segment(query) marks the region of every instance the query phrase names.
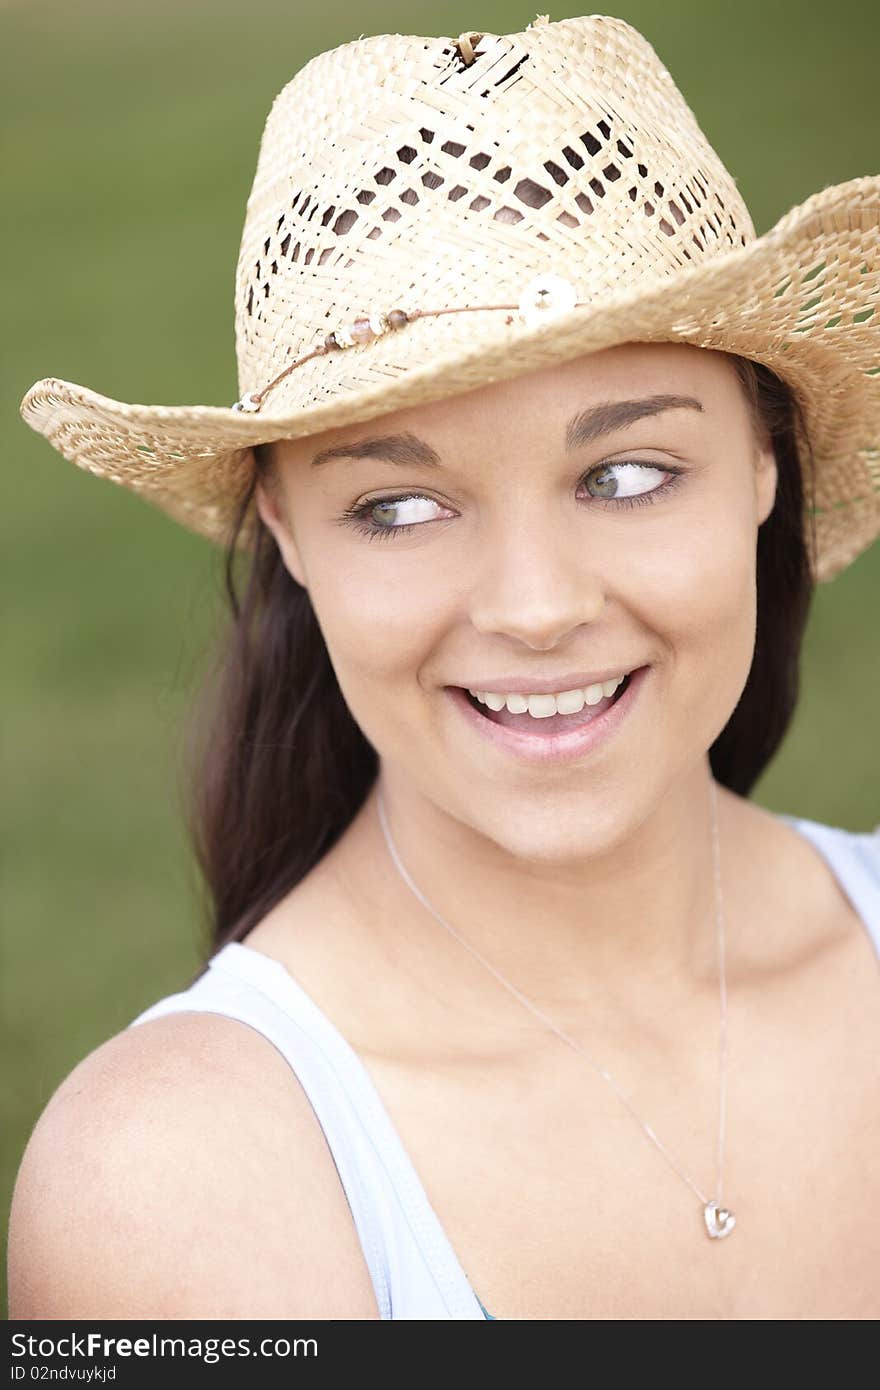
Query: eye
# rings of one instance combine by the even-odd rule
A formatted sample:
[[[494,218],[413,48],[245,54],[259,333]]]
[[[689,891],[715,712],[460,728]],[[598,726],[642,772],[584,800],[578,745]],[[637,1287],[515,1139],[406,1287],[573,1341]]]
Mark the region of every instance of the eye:
[[[449,510],[442,508],[440,503],[422,494],[409,494],[387,498],[367,500],[348,509],[341,514],[339,520],[372,539],[408,532],[427,521],[437,519],[431,509]],[[404,520],[395,523],[394,516],[403,513]],[[376,513],[384,519],[377,523],[373,518]]]
[[[601,490],[595,500],[631,505],[643,501],[652,501],[655,493],[665,490],[669,483],[634,492],[645,479],[643,475],[652,473],[676,476],[682,471],[646,462],[627,460],[600,465],[584,475],[584,481],[596,477],[598,486]],[[618,480],[618,473],[622,474],[622,482]]]
[[[606,508],[622,508],[653,503],[659,496],[666,494],[683,479],[685,469],[637,460],[623,460],[597,465],[582,476],[581,483],[586,483],[595,476],[599,494],[588,493],[589,504]],[[337,519],[343,524],[349,525],[370,539],[407,533],[429,521],[438,519],[431,509],[449,512],[442,504],[423,494],[410,493],[377,499],[368,499],[345,510]],[[632,491],[651,473],[666,476],[666,482],[638,491]],[[375,515],[382,517],[381,522],[374,519]]]

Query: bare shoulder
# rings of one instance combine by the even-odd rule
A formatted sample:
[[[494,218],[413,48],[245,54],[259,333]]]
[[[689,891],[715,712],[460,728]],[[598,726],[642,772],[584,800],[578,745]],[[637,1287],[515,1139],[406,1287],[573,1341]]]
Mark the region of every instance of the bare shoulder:
[[[812,838],[774,812],[719,788],[727,826],[726,847],[733,846],[728,884],[733,884],[741,905],[741,933],[744,941],[751,940],[755,956],[778,972],[816,963],[826,970],[832,957],[839,961],[844,970],[857,972],[874,958],[875,947],[861,917],[844,886],[840,874]],[[856,837],[864,860],[880,878],[880,841],[867,836]],[[766,931],[766,922],[774,922],[774,932]]]
[[[22,1157],[12,1203],[9,1240],[10,1319],[141,1318],[274,1318],[369,1319],[380,1315],[347,1200],[321,1127],[304,1091],[282,1055],[257,1031],[226,1016],[192,1011],[155,1018],[121,1032],[96,1048],[62,1081],[38,1119]]]

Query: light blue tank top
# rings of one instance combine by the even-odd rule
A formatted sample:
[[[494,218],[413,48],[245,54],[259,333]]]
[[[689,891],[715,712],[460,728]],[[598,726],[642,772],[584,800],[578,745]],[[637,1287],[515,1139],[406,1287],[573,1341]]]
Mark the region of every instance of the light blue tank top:
[[[185,990],[162,999],[138,1015],[129,1027],[178,1010],[217,1013],[239,1020],[265,1036],[289,1063],[310,1100],[336,1164],[366,1260],[382,1319],[493,1319],[470,1284],[365,1065],[332,1022],[281,964],[243,943],[231,942],[215,953],[206,972]],[[826,859],[864,923],[880,959],[880,825],[868,833],[853,832],[805,819],[779,816],[809,838]]]

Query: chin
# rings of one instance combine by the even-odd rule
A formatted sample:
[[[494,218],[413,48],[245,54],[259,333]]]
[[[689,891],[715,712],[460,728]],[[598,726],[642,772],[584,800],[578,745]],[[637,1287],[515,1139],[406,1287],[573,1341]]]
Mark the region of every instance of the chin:
[[[539,799],[532,793],[520,803],[508,792],[498,792],[508,802],[502,813],[497,806],[483,806],[474,798],[469,799],[466,821],[511,857],[539,865],[562,866],[602,855],[613,850],[626,833],[626,829],[610,810],[597,817],[590,809],[590,797],[583,792],[559,798],[550,793]]]

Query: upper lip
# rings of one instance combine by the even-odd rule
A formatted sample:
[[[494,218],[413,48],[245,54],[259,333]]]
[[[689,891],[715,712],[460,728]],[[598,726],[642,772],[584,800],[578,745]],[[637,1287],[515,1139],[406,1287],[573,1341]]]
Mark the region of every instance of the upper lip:
[[[513,693],[546,694],[577,689],[584,689],[591,685],[600,684],[638,669],[638,666],[620,665],[597,673],[578,673],[543,679],[531,676],[516,676],[498,679],[478,680],[461,687],[469,690],[493,693]]]

